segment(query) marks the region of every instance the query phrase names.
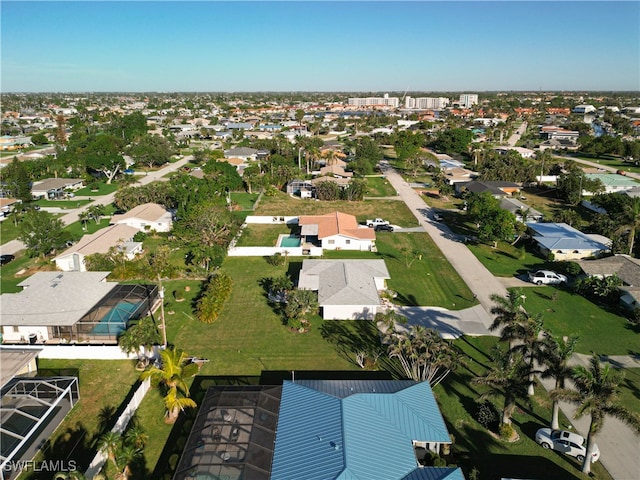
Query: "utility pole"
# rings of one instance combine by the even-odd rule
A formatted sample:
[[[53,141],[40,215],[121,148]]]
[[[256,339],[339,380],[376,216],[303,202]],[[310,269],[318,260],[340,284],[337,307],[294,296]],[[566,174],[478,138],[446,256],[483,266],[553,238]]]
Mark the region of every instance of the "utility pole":
[[[303,150],[304,152],[304,147],[300,147],[299,149],[298,156],[298,166],[300,170],[301,168],[301,157]]]

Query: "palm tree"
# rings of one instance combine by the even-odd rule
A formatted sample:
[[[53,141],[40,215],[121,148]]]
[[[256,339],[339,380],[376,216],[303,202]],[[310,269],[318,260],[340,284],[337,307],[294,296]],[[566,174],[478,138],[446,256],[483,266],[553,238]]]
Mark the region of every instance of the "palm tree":
[[[122,444],[122,439],[120,435],[112,431],[108,431],[99,438],[98,445],[98,450],[103,453],[107,455],[108,460],[110,460],[116,468],[116,469],[120,470],[117,461],[117,454]]]
[[[189,396],[189,389],[185,380],[197,374],[199,368],[197,364],[190,362],[187,354],[181,350],[174,347],[161,351],[161,367],[152,366],[141,374],[141,380],[151,379],[153,386],[160,386],[163,390],[165,402],[166,412],[165,422],[172,425],[177,419],[180,412],[187,408],[196,408],[196,403]]]
[[[582,473],[589,474],[594,446],[594,438],[602,429],[606,415],[610,415],[626,423],[636,432],[640,434],[640,415],[627,409],[618,400],[617,394],[618,388],[624,377],[623,374],[612,371],[609,365],[602,366],[597,355],[593,354],[590,360],[589,367],[579,366],[574,368],[572,377],[576,390],[566,389],[556,389],[551,392],[552,399],[566,401],[578,405],[574,417],[578,419],[588,413],[591,418],[587,440],[587,449],[582,466]]]
[[[516,325],[523,322],[527,317],[523,307],[525,298],[521,289],[509,290],[506,298],[497,294],[492,294],[490,298],[496,305],[491,308],[491,314],[496,316],[492,324],[490,325],[489,330],[493,331],[499,328],[502,329],[501,340],[509,342],[509,351],[513,350],[513,343],[517,336],[514,336]]]
[[[502,424],[511,425],[511,418],[516,406],[516,402],[521,399],[528,399],[527,388],[529,383],[528,376],[528,367],[524,361],[520,352],[515,352],[503,351],[497,344],[491,352],[491,357],[495,366],[494,368],[488,370],[484,376],[480,377],[475,377],[472,381],[473,384],[486,386],[490,389],[479,397],[485,399],[491,397],[502,397],[504,401],[502,412]]]
[[[634,250],[636,233],[640,228],[640,197],[635,197],[625,204],[622,217],[623,224],[623,228],[629,232],[628,237],[629,249],[628,254],[632,257]]]
[[[83,230],[87,231],[86,230],[86,225],[88,221],[91,217],[89,213],[86,211],[81,211],[78,216],[78,220],[82,222],[83,228]]]
[[[577,336],[567,337],[556,337],[545,331],[541,356],[541,360],[546,369],[541,373],[542,378],[555,378],[555,389],[565,389],[565,379],[570,377],[572,370],[567,364],[574,352],[578,338]],[[559,424],[558,418],[559,412],[559,401],[554,399],[552,409],[551,429],[559,429]]]
[[[527,366],[529,383],[528,390],[528,396],[534,395],[534,391],[535,379],[534,362],[541,357],[542,341],[541,335],[544,326],[542,316],[539,314],[533,317],[526,315],[522,321],[505,326],[502,331],[502,336],[511,339],[517,340],[519,342],[511,348],[511,352],[516,351],[520,351]]]

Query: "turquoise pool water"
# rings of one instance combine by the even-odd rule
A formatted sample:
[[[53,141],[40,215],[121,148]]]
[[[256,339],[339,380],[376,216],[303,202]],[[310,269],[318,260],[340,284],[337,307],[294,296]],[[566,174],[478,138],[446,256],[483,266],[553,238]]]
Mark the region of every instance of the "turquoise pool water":
[[[126,329],[126,324],[134,313],[139,308],[140,303],[134,303],[122,302],[111,309],[107,313],[93,329],[92,328],[91,334],[96,335],[110,335],[117,336],[122,331]]]
[[[301,238],[299,237],[285,236],[280,238],[280,247],[299,247],[301,244]]]

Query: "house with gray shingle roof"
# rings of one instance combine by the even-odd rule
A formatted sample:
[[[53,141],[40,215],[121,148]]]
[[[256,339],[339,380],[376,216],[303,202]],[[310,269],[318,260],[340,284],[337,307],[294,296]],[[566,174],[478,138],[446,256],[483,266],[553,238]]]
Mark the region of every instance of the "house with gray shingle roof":
[[[323,319],[372,319],[383,308],[379,293],[386,288],[385,281],[391,277],[383,260],[320,260],[308,259],[303,261],[303,265],[299,276],[298,288],[317,291]]]

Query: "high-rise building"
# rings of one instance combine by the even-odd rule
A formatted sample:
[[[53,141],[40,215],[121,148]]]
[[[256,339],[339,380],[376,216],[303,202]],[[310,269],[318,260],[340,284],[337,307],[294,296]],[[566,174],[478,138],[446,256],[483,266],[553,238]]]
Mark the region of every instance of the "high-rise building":
[[[446,107],[449,103],[449,99],[444,97],[423,97],[413,98],[408,95],[405,99],[405,108],[411,109],[432,110],[440,110]]]
[[[356,107],[377,106],[386,106],[396,108],[399,106],[399,97],[390,97],[387,93],[382,97],[357,97],[348,99],[348,105]]]
[[[476,94],[461,94],[459,99],[459,103],[460,107],[466,108],[470,108],[474,105],[478,104],[478,95]]]

